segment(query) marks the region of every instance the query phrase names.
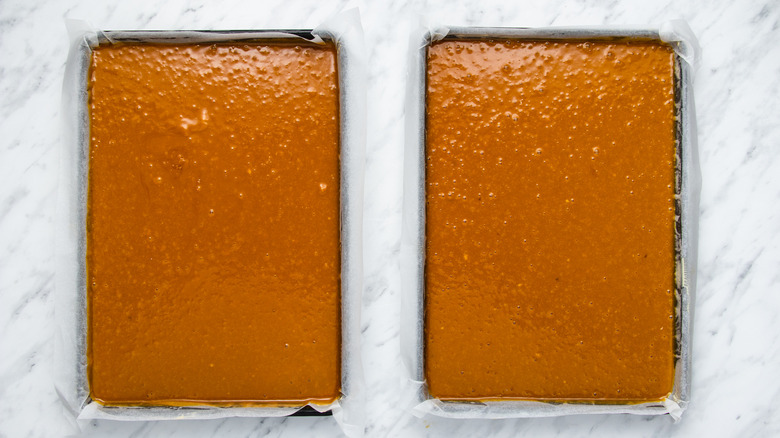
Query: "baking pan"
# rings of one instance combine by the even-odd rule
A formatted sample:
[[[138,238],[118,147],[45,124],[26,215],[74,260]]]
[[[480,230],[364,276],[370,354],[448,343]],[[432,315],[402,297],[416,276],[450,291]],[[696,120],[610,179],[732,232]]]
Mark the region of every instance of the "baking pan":
[[[412,41],[410,47],[410,64],[407,88],[407,103],[403,225],[401,249],[401,264],[404,292],[402,307],[402,353],[407,367],[414,414],[419,415],[431,414],[445,417],[476,418],[538,417],[590,413],[628,413],[648,415],[669,414],[677,421],[690,400],[691,370],[691,344],[696,268],[699,194],[701,181],[697,151],[692,78],[694,60],[698,50],[695,38],[685,22],[671,22],[657,29],[639,29],[596,27],[536,28],[453,27],[422,30]],[[675,50],[674,80],[676,153],[675,200],[675,362],[673,390],[668,398],[659,402],[633,403],[565,402],[552,402],[508,399],[499,401],[443,401],[432,397],[427,391],[424,361],[425,335],[425,243],[426,206],[425,199],[426,74],[428,46],[440,40],[498,40],[564,41],[664,41]]]
[[[89,29],[71,29],[74,39],[66,68],[63,97],[65,143],[60,172],[58,243],[58,304],[57,321],[61,332],[57,344],[57,366],[62,369],[57,376],[58,393],[77,419],[105,418],[122,420],[197,419],[232,417],[246,417],[334,415],[342,426],[362,423],[362,416],[353,414],[345,419],[345,408],[361,404],[355,399],[362,391],[362,374],[359,361],[359,315],[362,286],[362,197],[364,140],[365,132],[361,97],[364,93],[363,62],[338,24],[310,30],[192,31],[96,31]],[[225,407],[209,405],[199,406],[103,406],[90,398],[87,375],[87,342],[86,235],[89,133],[88,82],[92,48],[102,45],[129,43],[136,44],[194,44],[266,42],[271,43],[308,43],[331,40],[336,45],[339,88],[340,150],[341,328],[341,396],[334,403],[327,405]],[[348,16],[346,21],[354,20],[358,15]]]

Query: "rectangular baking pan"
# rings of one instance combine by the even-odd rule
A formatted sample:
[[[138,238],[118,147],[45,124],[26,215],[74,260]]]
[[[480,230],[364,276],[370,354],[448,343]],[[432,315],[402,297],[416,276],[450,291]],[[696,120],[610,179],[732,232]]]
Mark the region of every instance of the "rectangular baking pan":
[[[693,50],[689,40],[674,41],[663,37],[661,29],[631,29],[588,27],[530,28],[465,27],[450,27],[425,32],[421,41],[413,41],[407,96],[409,100],[407,124],[404,229],[404,242],[411,247],[406,275],[410,276],[406,310],[415,314],[415,321],[408,325],[406,357],[410,380],[419,387],[415,388],[416,405],[412,410],[421,415],[431,414],[445,417],[474,418],[540,417],[590,413],[629,413],[647,415],[670,414],[676,421],[690,400],[691,373],[691,345],[697,250],[699,192],[701,179],[696,148],[696,131],[691,66],[688,52]],[[675,50],[674,83],[676,130],[676,161],[675,288],[675,370],[673,390],[669,398],[661,402],[639,403],[555,402],[516,400],[476,402],[443,401],[431,397],[427,390],[424,361],[425,337],[424,317],[425,311],[425,238],[426,211],[425,196],[426,84],[428,48],[434,41],[443,40],[485,40],[494,39],[552,41],[664,41]]]
[[[76,399],[81,403],[76,414],[79,418],[106,418],[128,420],[178,419],[183,418],[198,419],[230,417],[303,416],[333,415],[331,409],[322,410],[311,405],[296,407],[253,406],[249,407],[191,406],[103,406],[90,399],[87,372],[87,342],[86,233],[90,123],[88,101],[89,66],[93,47],[118,43],[145,44],[182,44],[306,42],[317,38],[313,30],[230,30],[224,31],[99,31],[94,38],[88,38],[88,44],[81,44],[76,68],[78,84],[75,113],[68,116],[66,123],[75,123],[77,127],[76,141],[78,150],[74,161],[76,166],[77,216],[77,269],[76,278],[77,304],[75,344],[78,360],[70,365],[76,367]],[[341,364],[341,388],[342,396],[350,391],[354,375],[349,368],[358,349],[353,347],[358,339],[351,327],[359,317],[350,297],[360,294],[359,286],[362,279],[356,277],[360,271],[360,255],[355,253],[355,241],[359,242],[360,225],[355,223],[352,212],[361,201],[354,200],[354,188],[362,188],[362,168],[355,164],[355,156],[363,157],[357,140],[347,123],[354,110],[347,105],[348,84],[342,67],[349,61],[347,50],[342,50],[336,43],[339,87],[340,138],[341,282],[341,323],[342,327]],[[335,36],[321,31],[323,40],[336,41]]]

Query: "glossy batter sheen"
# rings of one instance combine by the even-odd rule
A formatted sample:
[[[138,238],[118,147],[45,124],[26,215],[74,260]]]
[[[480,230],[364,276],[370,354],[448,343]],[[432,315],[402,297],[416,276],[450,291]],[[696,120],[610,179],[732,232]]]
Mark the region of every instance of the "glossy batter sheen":
[[[90,83],[90,131],[87,239],[88,310],[88,371],[91,397],[104,404],[230,404],[330,402],[340,395],[339,123],[336,54],[333,46],[251,45],[179,46],[123,45],[102,47],[93,51]]]
[[[443,399],[491,399],[504,398],[630,402],[661,399],[672,391],[674,367],[674,247],[675,147],[673,53],[669,47],[657,43],[444,41],[429,47],[427,89],[426,350],[426,373],[431,395]]]

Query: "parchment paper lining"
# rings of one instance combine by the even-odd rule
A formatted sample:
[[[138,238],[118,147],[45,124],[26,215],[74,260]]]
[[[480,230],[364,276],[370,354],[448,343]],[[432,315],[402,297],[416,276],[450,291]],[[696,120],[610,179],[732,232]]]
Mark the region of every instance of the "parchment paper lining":
[[[363,406],[364,385],[360,355],[360,317],[362,286],[362,210],[365,138],[366,64],[362,30],[358,11],[354,9],[334,16],[313,30],[189,31],[98,31],[82,21],[68,20],[70,45],[63,87],[62,108],[63,147],[60,159],[56,233],[56,320],[58,327],[55,348],[55,386],[65,408],[74,419],[152,420],[187,419],[206,419],[230,417],[275,417],[292,415],[303,407],[227,407],[205,406],[181,407],[107,407],[90,400],[86,371],[86,214],[89,131],[87,79],[92,48],[98,45],[127,42],[149,44],[180,44],[281,41],[321,43],[326,40],[333,41],[337,48],[340,96],[340,129],[342,288],[341,396],[329,405],[308,404],[318,412],[330,411],[348,436],[362,436],[365,422]]]
[[[678,20],[669,22],[655,29],[607,27],[503,28],[475,27],[433,27],[421,25],[411,37],[408,56],[409,64],[406,95],[406,138],[404,162],[404,192],[400,259],[402,280],[401,337],[401,351],[407,374],[404,390],[413,414],[418,416],[433,415],[455,418],[491,418],[542,417],[577,414],[627,413],[645,415],[669,414],[677,422],[690,401],[692,325],[698,239],[698,214],[701,179],[697,148],[695,113],[692,82],[695,63],[700,51],[696,38],[686,23]],[[677,225],[676,306],[676,358],[674,387],[670,395],[660,402],[633,404],[558,403],[515,400],[478,402],[447,402],[431,397],[427,390],[424,372],[425,140],[425,96],[427,47],[434,42],[445,38],[476,39],[593,40],[651,40],[664,41],[672,46],[677,56],[675,66],[677,118],[677,211],[680,217]]]

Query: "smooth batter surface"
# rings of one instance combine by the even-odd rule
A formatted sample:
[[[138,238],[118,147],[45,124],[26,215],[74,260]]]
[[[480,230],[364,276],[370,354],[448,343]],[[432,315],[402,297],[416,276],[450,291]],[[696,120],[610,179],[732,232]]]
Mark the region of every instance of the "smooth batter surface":
[[[93,52],[90,83],[91,137],[89,153],[89,189],[87,231],[88,321],[88,372],[92,398],[104,404],[198,404],[330,402],[340,395],[340,366],[339,114],[335,48],[331,46],[263,45],[168,46],[128,45],[101,47]]]
[[[673,54],[669,46],[653,43],[618,43],[445,41],[431,45],[428,56],[426,172],[426,375],[431,395],[443,399],[492,399],[501,398],[622,401],[659,400],[672,391],[674,367],[674,244],[675,148]]]

